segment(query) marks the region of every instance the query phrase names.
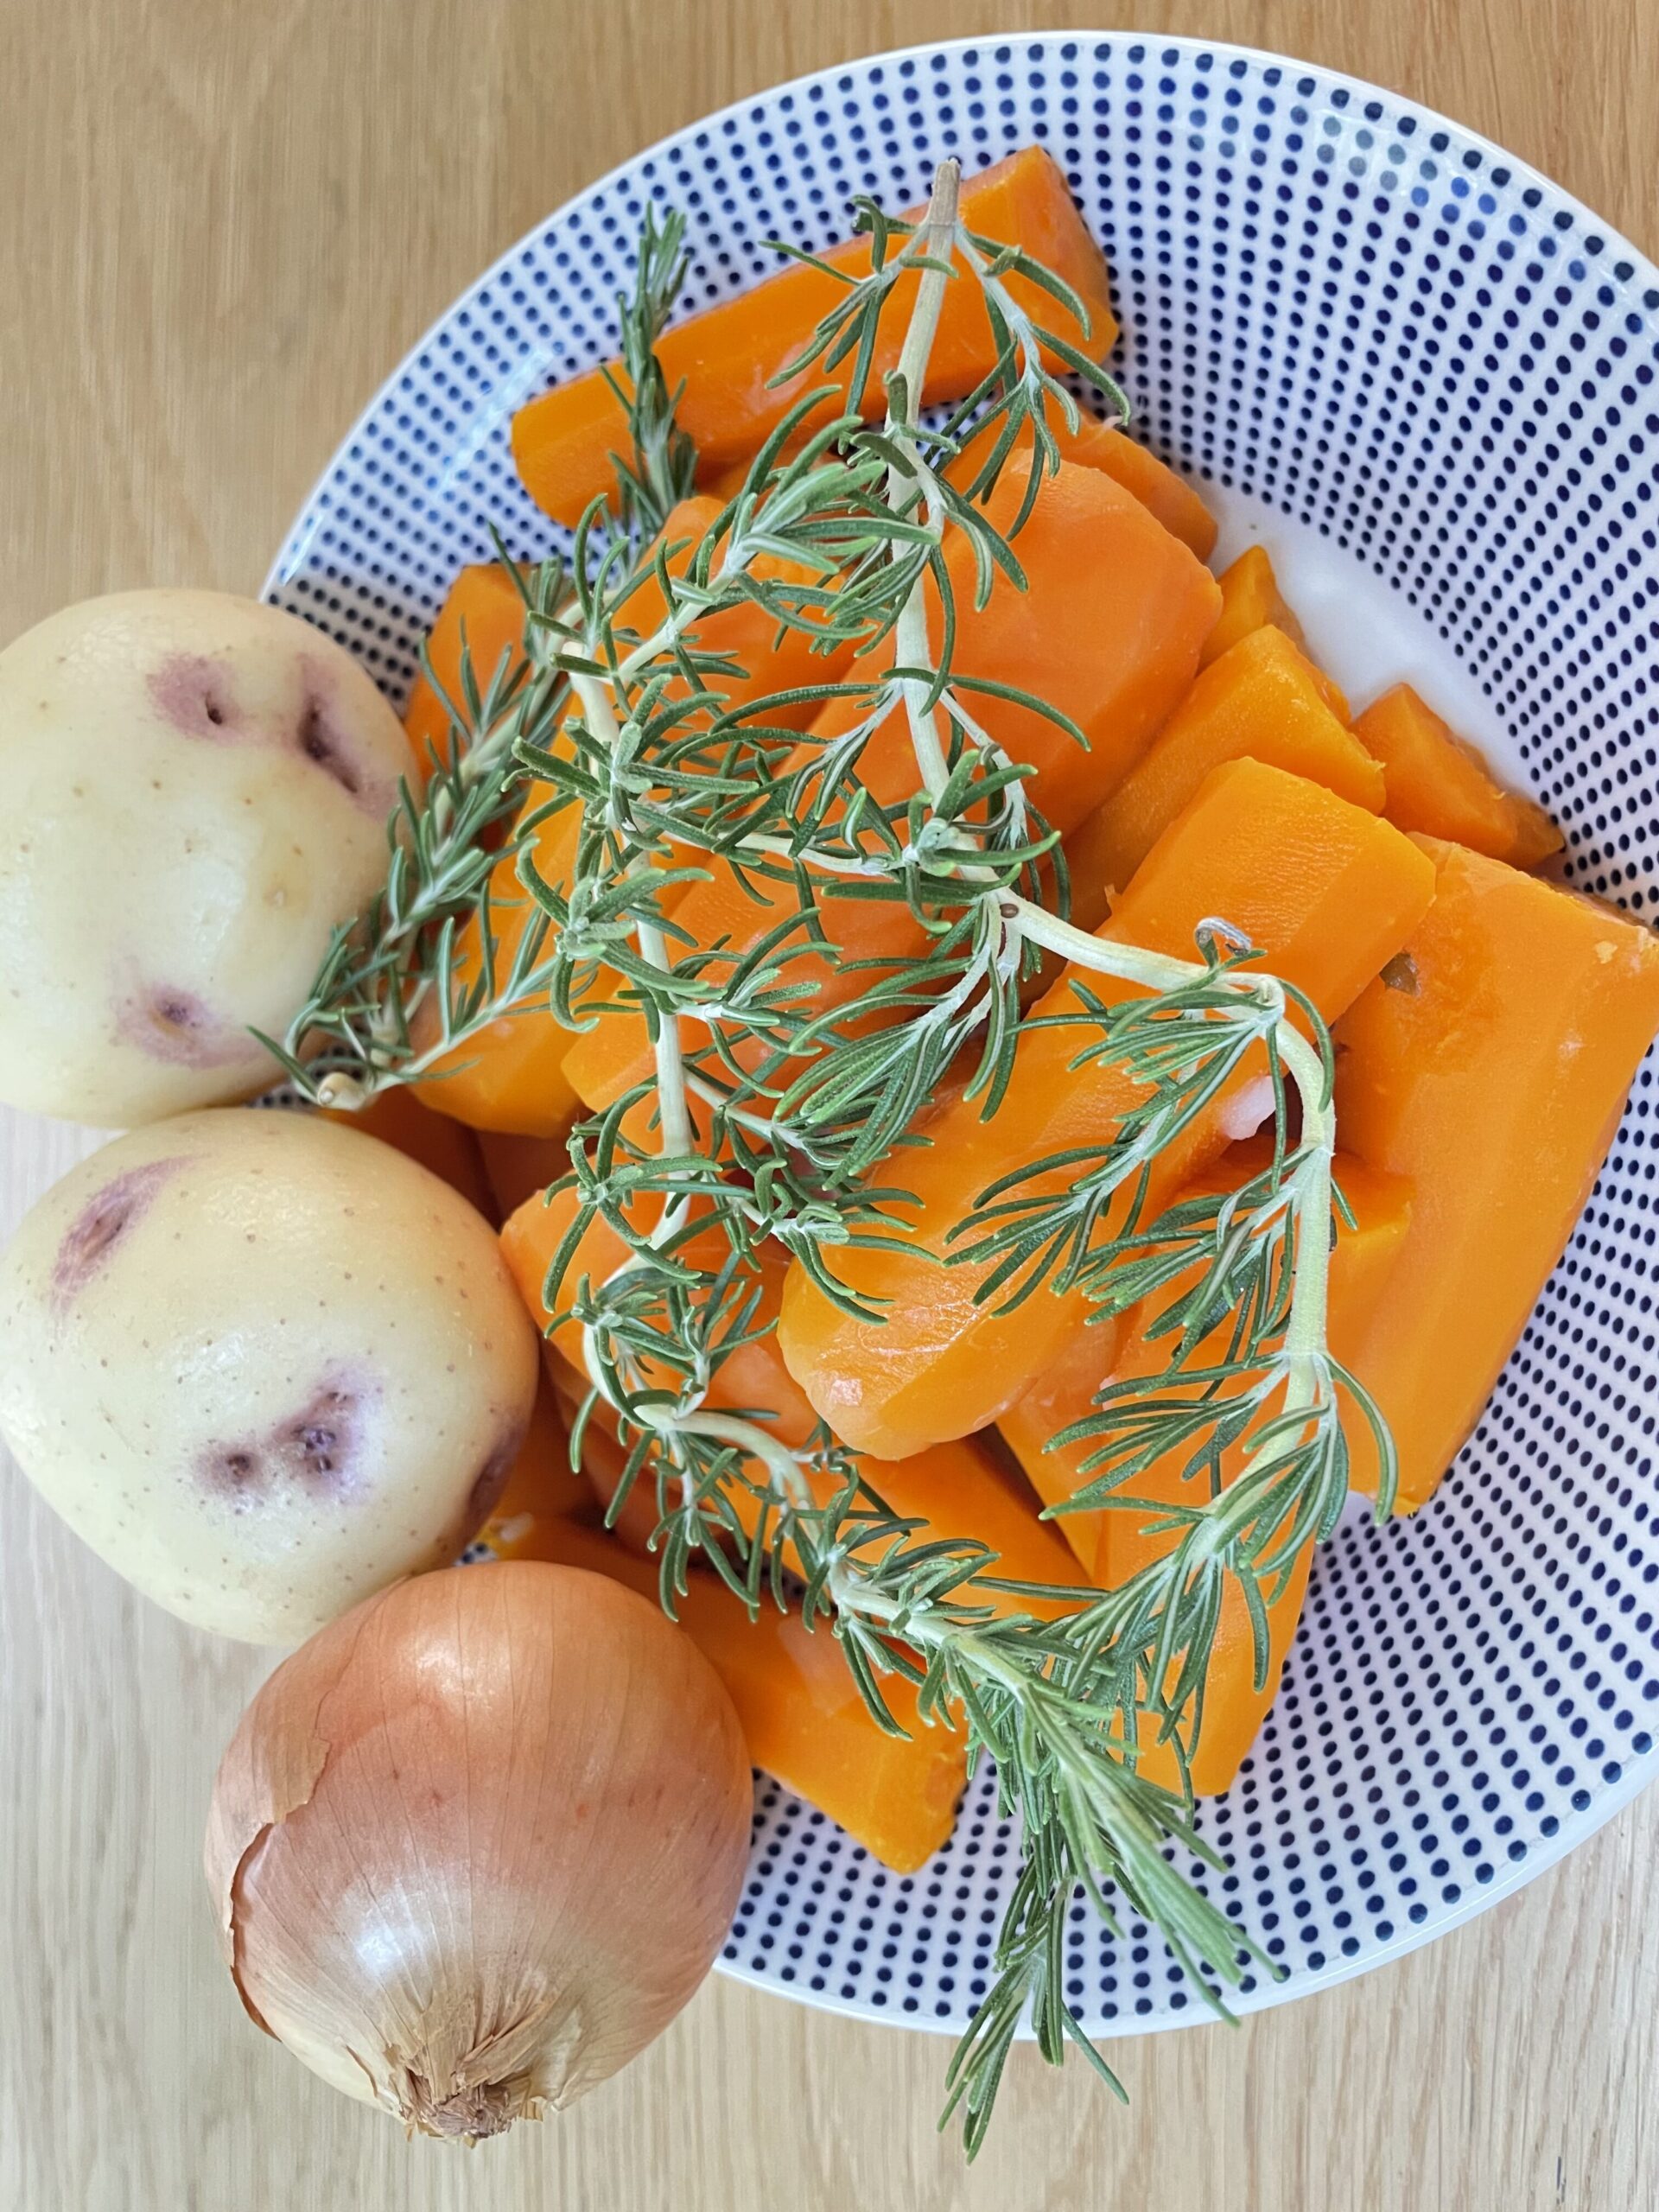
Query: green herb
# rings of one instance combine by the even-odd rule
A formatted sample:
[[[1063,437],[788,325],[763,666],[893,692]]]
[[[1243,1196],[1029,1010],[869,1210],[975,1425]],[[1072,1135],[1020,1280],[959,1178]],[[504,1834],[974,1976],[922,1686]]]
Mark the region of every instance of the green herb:
[[[448,695],[424,652],[423,671],[448,711],[450,728],[447,746],[432,754],[423,790],[404,781],[389,826],[387,881],[360,915],[336,931],[313,986],[281,1041],[260,1035],[301,1094],[318,1104],[356,1109],[386,1086],[416,1081],[505,1014],[524,1014],[545,1002],[545,984],[555,963],[550,925],[539,913],[529,918],[504,953],[494,912],[495,837],[521,805],[524,773],[517,748],[550,731],[569,694],[567,677],[545,659],[512,665],[507,658],[480,683],[462,632],[459,697]],[[546,615],[563,589],[562,565],[554,561],[518,579],[530,622]],[[481,957],[467,970],[457,963],[458,937],[468,925],[480,937]],[[516,825],[519,840],[528,844],[543,818],[540,810]]]
[[[509,850],[541,922],[529,989],[568,1027],[617,1007],[645,1017],[653,1075],[572,1135],[573,1223],[549,1271],[546,1304],[581,1325],[593,1395],[627,1448],[615,1512],[640,1480],[655,1490],[665,1605],[701,1559],[751,1605],[794,1603],[836,1637],[874,1715],[893,1727],[883,1680],[914,1682],[925,1719],[965,1728],[1023,1828],[1024,1864],[997,1945],[995,1981],[951,2066],[948,2107],[978,2147],[1015,2029],[1028,2013],[1046,2056],[1091,2048],[1064,1993],[1064,1930],[1079,1894],[1109,1914],[1109,1885],[1158,1929],[1212,2004],[1257,1955],[1171,1859],[1198,1846],[1189,1801],[1136,1771],[1143,1747],[1158,1740],[1184,1765],[1202,1725],[1203,1686],[1224,1589],[1243,1591],[1266,1670],[1265,1611],[1305,1540],[1328,1533],[1346,1484],[1339,1374],[1325,1342],[1334,1136],[1328,1042],[1316,1019],[1219,925],[1182,961],[1082,934],[1065,919],[1065,867],[1014,763],[987,736],[954,655],[960,613],[942,548],[948,531],[973,549],[976,597],[1023,584],[1017,544],[1077,402],[1046,365],[1058,359],[1127,414],[1110,378],[1008,294],[1015,273],[1081,322],[1081,303],[1028,257],[967,233],[950,162],[914,229],[860,203],[873,255],[784,376],[800,393],[715,523],[693,548],[639,547],[637,530],[689,469],[661,376],[645,359],[681,240],[671,221],[644,239],[627,350],[638,466],[623,474],[629,531],[608,534],[600,505],[529,592],[525,696],[465,702],[499,822],[529,772],[578,816],[568,877],[543,878],[532,824],[516,824]],[[1177,1541],[1117,1591],[1082,1591],[1058,1620],[1023,1611],[989,1551],[899,1521],[830,1434],[790,1451],[760,1421],[708,1407],[711,1382],[762,1325],[759,1247],[779,1238],[827,1294],[880,1327],[836,1273],[842,1246],[903,1239],[904,1160],[918,1113],[966,1052],[981,1113],[996,1113],[1023,1033],[1020,988],[1047,952],[1134,990],[1073,994],[1079,1060],[1111,1059],[1142,1080],[1146,1099],[1099,1147],[1030,1162],[977,1196],[953,1256],[989,1268],[982,1294],[1007,1304],[1079,1285],[1107,1311],[1167,1291],[1168,1370],[1108,1393],[1086,1430],[1095,1479],[1078,1504],[1122,1504],[1135,1478],[1173,1450],[1193,1470],[1194,1504],[1155,1509]],[[443,950],[468,897],[497,1012],[504,987],[483,855],[452,906],[434,888],[453,798],[431,831],[411,803],[403,842],[426,851],[424,909],[400,891],[345,940],[289,1041],[321,1034],[331,1081],[365,1087],[423,1072],[408,1004],[436,995],[454,1051],[468,1033]],[[1276,1146],[1271,1169],[1238,1194],[1142,1219],[1146,1169],[1255,1052],[1274,1068]],[[732,664],[705,642],[710,616],[747,601],[816,645],[892,645],[882,672],[731,709]],[[835,950],[818,901],[830,881],[841,896],[903,903],[926,938],[923,957],[864,965],[851,1003],[825,1005],[811,966]],[[915,408],[946,283],[982,289],[996,365],[942,430],[924,426]],[[767,891],[777,917],[747,946],[691,943],[664,907],[664,893],[716,866]],[[920,277],[882,421],[859,418],[882,310],[903,272]],[[901,716],[918,765],[915,795],[883,805],[860,778],[863,752],[890,716]],[[1038,456],[1012,528],[998,531],[983,504],[1018,442]],[[599,1282],[575,1271],[584,1230],[602,1216],[627,1247],[626,1264]],[[834,699],[851,727],[816,746],[778,718]],[[628,626],[626,607],[648,569],[665,615],[648,637]],[[988,424],[985,461],[966,492],[945,480],[945,465]],[[1220,1488],[1222,1452],[1243,1460],[1237,1480]]]
[[[639,241],[633,293],[617,299],[625,386],[607,368],[606,378],[628,414],[632,446],[631,460],[614,459],[619,490],[618,511],[623,527],[641,540],[660,532],[672,507],[693,491],[696,455],[693,442],[674,419],[683,387],[670,392],[655,349],[684,280],[687,261],[683,250],[684,220],[679,211],[668,212],[658,228],[655,210],[647,206]]]

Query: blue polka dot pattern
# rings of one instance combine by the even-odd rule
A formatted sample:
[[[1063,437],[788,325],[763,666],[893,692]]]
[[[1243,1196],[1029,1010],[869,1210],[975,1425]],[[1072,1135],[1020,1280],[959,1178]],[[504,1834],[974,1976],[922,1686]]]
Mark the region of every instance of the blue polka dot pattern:
[[[746,104],[646,153],[521,242],[459,302],[378,397],[331,467],[278,559],[270,594],[340,638],[400,697],[424,626],[459,564],[488,556],[491,521],[521,555],[552,542],[512,471],[507,423],[524,397],[608,353],[613,302],[646,200],[684,208],[695,250],[690,296],[700,303],[738,290],[768,267],[767,237],[828,243],[852,193],[913,202],[946,150],[978,167],[1034,138],[1052,149],[1109,255],[1125,334],[1117,362],[1152,446],[1198,478],[1260,496],[1390,583],[1480,684],[1567,832],[1575,880],[1649,917],[1659,889],[1659,566],[1655,560],[1659,273],[1550,184],[1471,134],[1379,92],[1301,65],[1190,41],[1051,36],[929,48],[819,76]],[[1659,1685],[1658,1325],[1659,1089],[1649,1067],[1595,1196],[1475,1439],[1429,1510],[1382,1533],[1344,1525],[1321,1559],[1278,1706],[1238,1783],[1200,1821],[1230,1871],[1205,1878],[1285,1974],[1252,1978],[1247,2010],[1362,1969],[1465,1916],[1582,1837],[1652,1773]],[[957,2028],[981,1993],[1018,1845],[982,1778],[948,1850],[912,1878],[886,1873],[823,1817],[766,1783],[757,1787],[753,1863],[724,1958],[731,1972],[853,2013]],[[1118,2033],[1199,2017],[1202,2002],[1155,1938],[1131,1916],[1116,1939],[1079,1907],[1067,1951],[1070,1995],[1090,2023]]]

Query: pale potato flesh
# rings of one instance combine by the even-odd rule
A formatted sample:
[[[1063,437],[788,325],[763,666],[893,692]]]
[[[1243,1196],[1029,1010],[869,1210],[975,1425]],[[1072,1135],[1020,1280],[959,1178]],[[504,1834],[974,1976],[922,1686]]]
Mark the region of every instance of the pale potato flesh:
[[[281,1036],[306,995],[336,925],[359,912],[386,874],[386,820],[412,756],[397,715],[365,673],[337,644],[295,615],[211,592],[153,589],[90,601],[47,619],[0,653],[0,1098],[16,1106],[101,1127],[130,1127],[189,1108],[247,1096],[276,1079],[276,1066],[247,1032]]]
[[[41,1493],[102,1558],[158,1604],[200,1626],[253,1642],[296,1643],[393,1579],[449,1562],[486,1517],[525,1429],[537,1383],[538,1344],[487,1223],[447,1185],[389,1147],[308,1114],[231,1108],[159,1122],[114,1141],[76,1169],[35,1206],[0,1265],[0,1430]]]

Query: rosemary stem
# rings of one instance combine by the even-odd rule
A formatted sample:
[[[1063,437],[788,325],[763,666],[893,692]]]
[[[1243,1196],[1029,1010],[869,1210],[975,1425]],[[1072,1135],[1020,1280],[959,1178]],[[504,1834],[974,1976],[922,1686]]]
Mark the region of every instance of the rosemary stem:
[[[459,839],[452,854],[446,849],[453,835],[457,797],[447,780],[440,780],[429,801],[429,815],[435,825],[435,851],[443,855],[400,915],[385,924],[380,943],[389,961],[422,938],[437,915],[446,912],[474,863],[468,839]],[[524,721],[523,701],[510,708],[493,728],[464,750],[456,772],[464,788],[477,786],[487,775],[499,780]],[[399,1038],[432,990],[434,977],[422,974],[401,995],[396,1009],[390,1000],[376,1010],[366,1025],[371,1051],[388,1052]],[[342,1110],[357,1110],[389,1084],[375,1081],[339,1086]],[[406,1081],[424,1071],[423,1064],[401,1063],[391,1083]],[[442,1055],[435,1052],[423,1056],[427,1065]]]
[[[1327,1373],[1326,1344],[1336,1116],[1325,1062],[1287,1014],[1281,1011],[1271,1031],[1271,1046],[1297,1090],[1302,1121],[1292,1295],[1284,1341],[1284,1414],[1316,1411]],[[1001,910],[1011,928],[1084,969],[1161,991],[1177,990],[1205,973],[1198,964],[1083,932],[1028,900],[1005,893]],[[1244,1001],[1283,1005],[1283,988],[1275,978],[1243,973],[1224,979]],[[1230,1534],[1220,1516],[1194,1525],[1181,1548],[1196,1560],[1207,1548],[1223,1549]],[[1236,1490],[1272,1461],[1281,1446],[1274,1443],[1253,1454],[1241,1471]]]
[[[665,1157],[686,1154],[695,1148],[695,1135],[689,1106],[678,1019],[664,1012],[658,1020],[654,1053],[661,1135],[660,1149]],[[601,679],[585,671],[572,673],[572,681],[592,734],[613,747],[620,741],[620,731],[607,690]],[[657,925],[642,919],[636,924],[635,938],[642,959],[665,974],[671,967],[663,931]],[[689,1201],[681,1196],[665,1205],[652,1234],[652,1243],[661,1246],[677,1233],[684,1220]]]
[[[766,1465],[776,1493],[797,1515],[811,1516],[817,1504],[799,1460],[779,1440],[754,1423],[736,1416],[699,1409],[677,1414],[665,1410],[650,1423],[664,1433],[698,1434],[736,1447]],[[828,1580],[829,1593],[838,1612],[857,1613],[868,1618],[887,1622],[898,1617],[899,1607],[878,1590],[855,1562],[838,1557],[831,1565]]]
[[[946,284],[951,279],[949,264],[957,234],[961,173],[960,162],[952,156],[939,163],[925,213],[912,240],[912,251],[942,265],[924,269],[916,301],[895,370],[905,389],[908,412],[914,414],[937,333]]]
[[[986,1675],[1013,1693],[1023,1688],[1025,1679],[1002,1662],[997,1651],[969,1630],[952,1622],[926,1599],[906,1607],[883,1592],[856,1562],[841,1556],[832,1562],[827,1583],[836,1611],[886,1624],[902,1621],[904,1638],[923,1649],[952,1649],[958,1658],[981,1666]],[[780,1440],[754,1423],[735,1416],[700,1410],[680,1416],[668,1416],[662,1425],[732,1445],[765,1464],[777,1491],[798,1515],[810,1516],[819,1509],[799,1460]]]
[[[735,842],[732,849],[740,859],[747,856],[773,858],[788,862],[792,867],[798,863],[824,873],[868,880],[879,880],[891,876],[890,864],[878,853],[862,858],[813,847],[800,849],[782,837],[751,831]]]
[[[669,612],[655,632],[622,656],[613,671],[607,671],[603,680],[615,687],[627,683],[642,670],[657,665],[683,640],[689,630],[707,611],[696,599],[673,596]],[[721,582],[734,582],[747,572],[760,550],[735,534],[722,548],[719,562],[709,578],[711,594]]]
[[[782,1136],[788,1141],[787,1134],[780,1129],[775,1119],[737,1105],[720,1087],[693,1072],[687,1075],[687,1092],[709,1107],[721,1109],[729,1122],[769,1141]],[[712,1022],[720,1020],[718,1008],[700,1007],[689,1010],[688,1017]]]
[[[1087,933],[1015,893],[1001,893],[1002,911],[1006,920],[1022,937],[1079,967],[1144,987],[1155,994],[1179,990],[1205,972],[1196,963]],[[1256,987],[1253,979],[1241,984],[1242,992],[1253,995]]]
[[[1298,1091],[1302,1113],[1305,1194],[1298,1212],[1298,1243],[1285,1349],[1294,1381],[1306,1378],[1323,1357],[1326,1339],[1336,1116],[1325,1063],[1287,1017],[1281,1021],[1274,1033],[1274,1046]]]
[[[889,407],[887,428],[918,456],[914,425],[947,283],[950,281],[950,259],[957,232],[960,164],[951,158],[939,164],[925,219],[914,236],[918,250],[938,263],[922,271],[916,302],[891,385],[897,404]],[[949,768],[928,683],[908,677],[901,683],[908,726],[925,790],[937,802],[948,784]],[[895,627],[894,647],[898,665],[912,669],[931,665],[926,599],[927,569],[919,569],[907,594]],[[902,512],[915,500],[915,484],[895,463],[888,471],[888,503]],[[937,539],[942,533],[942,519],[930,509],[929,522]],[[892,559],[901,557],[895,545]]]
[[[666,1015],[658,1020],[654,1046],[654,1063],[658,1090],[662,1152],[666,1155],[685,1154],[696,1148],[695,1131],[690,1110],[678,1016]],[[663,931],[658,925],[642,921],[636,925],[636,940],[642,957],[666,974],[671,965]],[[677,1201],[664,1212],[664,1223],[677,1206],[683,1213],[684,1201]]]
[[[1336,1118],[1324,1060],[1286,1014],[1273,1026],[1272,1046],[1297,1089],[1302,1113],[1303,1196],[1299,1209],[1300,1230],[1285,1352],[1294,1376],[1302,1383],[1324,1351],[1328,1308],[1329,1237]],[[1175,991],[1205,975],[1199,964],[1083,932],[1032,902],[1008,893],[1003,898],[1003,914],[1014,929],[1080,968],[1141,985],[1155,992]],[[1244,1001],[1283,1002],[1283,990],[1275,978],[1245,972],[1223,979]]]
[[[735,1415],[700,1410],[679,1417],[665,1412],[658,1426],[673,1427],[733,1446],[764,1463],[782,1495],[797,1509],[810,1511],[815,1503],[803,1471],[793,1452],[780,1440],[755,1423]]]

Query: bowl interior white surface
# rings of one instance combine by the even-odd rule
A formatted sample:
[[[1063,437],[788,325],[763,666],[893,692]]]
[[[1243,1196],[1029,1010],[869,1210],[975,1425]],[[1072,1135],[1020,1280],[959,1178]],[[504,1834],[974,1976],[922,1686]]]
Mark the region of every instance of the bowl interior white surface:
[[[643,154],[537,228],[452,308],[370,405],[296,524],[267,590],[357,651],[395,700],[407,689],[420,636],[461,563],[490,557],[489,523],[523,556],[554,541],[512,471],[507,424],[526,396],[605,355],[646,200],[684,209],[694,259],[689,306],[737,291],[773,267],[769,236],[821,245],[842,234],[854,192],[912,204],[948,151],[975,168],[1034,138],[1054,153],[1109,256],[1124,335],[1116,361],[1148,443],[1214,493],[1236,534],[1262,526],[1315,598],[1314,641],[1344,673],[1344,577],[1363,578],[1353,622],[1382,600],[1426,683],[1440,671],[1465,718],[1545,799],[1567,833],[1571,878],[1650,919],[1659,884],[1659,566],[1655,551],[1659,273],[1556,188],[1473,133],[1333,73],[1224,45],[1128,35],[1053,35],[924,48],[826,73],[742,103]],[[1653,1774],[1659,1668],[1655,1274],[1659,1223],[1659,1086],[1649,1060],[1596,1192],[1472,1442],[1427,1510],[1379,1533],[1351,1515],[1319,1560],[1280,1700],[1237,1784],[1200,1819],[1231,1871],[1208,1879],[1285,1973],[1247,1982],[1243,2008],[1283,2000],[1375,1964],[1470,1916],[1570,1847]],[[815,1811],[761,1784],[751,1877],[724,1955],[729,1971],[850,2013],[959,2028],[978,1998],[1019,1846],[982,1776],[947,1850],[913,1878],[889,1875]],[[1079,1905],[1068,1958],[1071,1997],[1090,2025],[1123,2033],[1205,2017],[1203,2000],[1141,1923],[1111,1936]]]

